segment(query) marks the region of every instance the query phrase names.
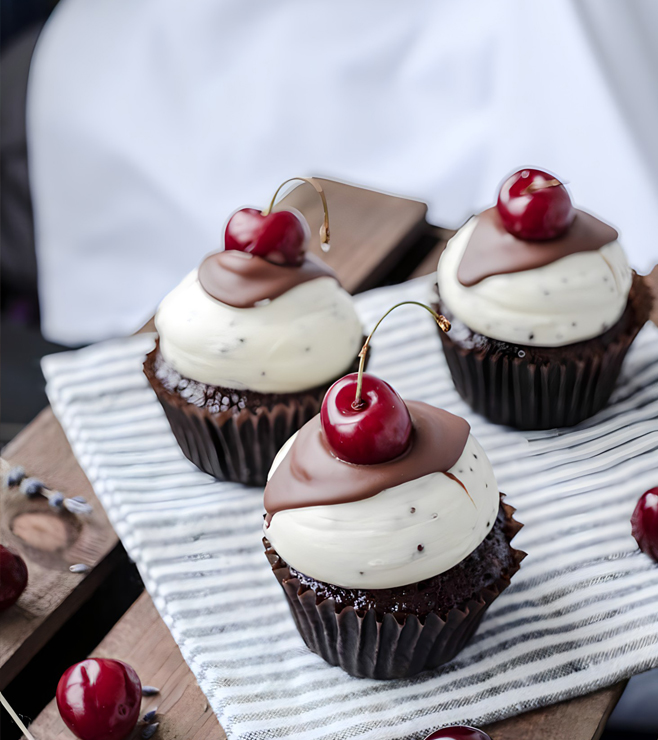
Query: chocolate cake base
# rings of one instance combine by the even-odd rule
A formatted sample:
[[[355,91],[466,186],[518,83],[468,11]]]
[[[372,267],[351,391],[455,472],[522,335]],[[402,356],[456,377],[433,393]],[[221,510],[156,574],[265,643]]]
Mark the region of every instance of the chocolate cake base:
[[[511,578],[518,570],[525,553],[511,547],[510,542],[522,526],[513,519],[514,508],[501,502],[501,507],[494,528],[476,550],[452,569],[427,580],[398,588],[373,590],[347,589],[317,581],[287,565],[264,537],[266,554],[274,572],[286,595],[294,621],[307,646],[333,665],[338,665],[352,676],[382,679],[404,678],[441,665],[456,657],[476,630],[487,608],[509,584]]]
[[[439,297],[433,307],[451,320],[452,328],[448,334],[439,331],[445,356],[457,391],[473,409],[493,422],[527,430],[571,426],[595,414],[607,404],[619,376],[626,353],[639,331],[648,319],[652,301],[651,294],[643,278],[635,274],[625,311],[618,322],[601,335],[588,340],[559,347],[541,347],[506,343],[476,333],[454,317]]]
[[[253,486],[265,486],[268,473],[275,456],[286,441],[319,411],[324,396],[331,383],[298,393],[263,394],[254,391],[229,389],[202,383],[183,377],[165,360],[157,347],[145,358],[144,371],[164,410],[177,441],[186,457],[202,470],[220,480],[237,482]]]

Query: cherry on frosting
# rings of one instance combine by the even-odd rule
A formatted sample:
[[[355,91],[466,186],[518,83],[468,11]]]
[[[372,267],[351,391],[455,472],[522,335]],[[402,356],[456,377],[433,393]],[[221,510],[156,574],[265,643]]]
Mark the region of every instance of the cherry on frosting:
[[[647,491],[641,496],[631,517],[632,533],[642,551],[658,562],[658,486]]]
[[[408,409],[399,395],[389,384],[373,375],[364,373],[362,377],[361,403],[355,403],[358,380],[358,373],[352,373],[336,381],[326,393],[321,409],[321,424],[326,441],[335,455],[346,462],[357,464],[377,464],[395,459],[406,451],[411,439],[412,425]]]
[[[550,174],[536,169],[523,169],[514,173],[501,186],[497,202],[497,209],[507,231],[521,239],[542,241],[555,238],[566,232],[576,215],[568,192],[562,183]]]
[[[142,692],[141,682],[134,669],[129,665],[119,660],[92,658],[73,665],[64,672],[58,684],[56,695],[57,706],[65,724],[80,740],[123,740],[132,732],[139,718]]]
[[[320,229],[320,244],[324,252],[329,251],[329,218],[327,200],[321,185],[314,178],[294,177],[283,182],[276,190],[269,205],[262,211],[254,208],[243,208],[235,212],[226,225],[224,242],[226,250],[238,250],[257,255],[273,263],[290,266],[300,266],[304,260],[310,233],[308,224],[302,215],[290,210],[272,211],[277,197],[282,188],[290,182],[297,180],[310,184],[321,198],[324,215],[323,223]]]
[[[463,725],[447,727],[430,734],[425,740],[491,740],[490,736],[481,730],[471,727]]]
[[[28,571],[25,563],[21,556],[5,547],[0,544],[0,613],[13,605],[17,600],[25,589],[28,581]]]
[[[347,375],[335,382],[327,392],[323,400],[320,415],[324,438],[336,457],[350,463],[367,465],[391,461],[404,453],[411,442],[412,424],[409,412],[403,400],[389,384],[377,377],[364,372],[366,358],[372,336],[385,318],[394,310],[403,305],[417,305],[429,312],[443,331],[449,331],[451,322],[424,304],[414,301],[405,301],[395,305],[384,313],[368,336],[359,354],[360,359],[358,372]]]
[[[247,252],[264,258],[274,263],[295,266],[303,262],[308,242],[309,228],[297,214],[288,210],[282,210],[265,215],[257,208],[242,208],[233,214],[226,225],[224,241],[226,250],[237,250]]]

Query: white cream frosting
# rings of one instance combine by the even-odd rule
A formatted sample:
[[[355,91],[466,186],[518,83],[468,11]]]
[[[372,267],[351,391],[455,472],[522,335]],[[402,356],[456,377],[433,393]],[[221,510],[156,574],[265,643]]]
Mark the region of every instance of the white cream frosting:
[[[490,462],[476,439],[470,435],[462,454],[450,471],[464,484],[468,492],[443,473],[434,473],[383,491],[372,497],[355,502],[285,510],[275,513],[264,533],[280,556],[295,569],[317,580],[348,588],[382,589],[411,584],[445,572],[457,564],[478,547],[493,526],[499,510],[499,492]],[[294,442],[294,436],[281,449],[270,470],[270,478]]]
[[[632,272],[619,241],[611,242],[598,250],[573,254],[541,267],[525,271],[488,277],[472,286],[464,286],[456,276],[460,262],[477,221],[475,216],[461,228],[449,242],[438,263],[437,279],[442,300],[454,316],[475,332],[500,341],[537,346],[561,346],[598,336],[619,320],[626,306],[632,281]]]
[[[361,346],[363,331],[350,296],[332,277],[321,277],[296,286],[277,298],[251,308],[235,308],[213,298],[201,287],[195,270],[161,301],[155,319],[163,357],[183,376],[204,383],[235,389],[248,389],[262,393],[299,392],[331,381],[342,375],[354,361]]]

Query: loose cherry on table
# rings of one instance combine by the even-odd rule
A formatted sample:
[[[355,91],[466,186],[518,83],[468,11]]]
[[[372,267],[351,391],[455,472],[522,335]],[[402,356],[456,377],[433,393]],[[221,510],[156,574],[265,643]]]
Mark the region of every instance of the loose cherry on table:
[[[437,731],[428,736],[425,740],[491,740],[489,735],[478,729],[467,726],[461,725],[457,726],[447,727]]]
[[[95,658],[91,658],[71,666],[61,677],[57,687],[56,698],[58,708],[63,721],[74,734],[82,740],[123,740],[132,732],[139,718],[142,692],[141,682],[134,669],[129,665],[119,660]]]
[[[514,173],[501,186],[497,202],[497,208],[504,225],[508,232],[522,239],[542,241],[555,238],[563,234],[570,226],[575,216],[569,193],[561,182],[548,173],[535,169],[523,169]]]
[[[443,331],[449,331],[450,323],[426,305],[411,300],[394,306],[382,316],[366,340],[359,354],[360,360],[358,372],[347,375],[335,382],[327,392],[323,401],[320,414],[323,433],[326,441],[334,454],[343,461],[355,464],[376,464],[390,461],[403,454],[411,444],[412,424],[408,409],[400,396],[389,384],[373,375],[364,372],[366,356],[372,336],[385,317],[396,308],[403,305],[417,305],[430,312]]]
[[[269,206],[264,211],[254,208],[241,208],[233,214],[225,227],[224,242],[225,250],[238,250],[256,255],[276,264],[296,266],[303,262],[308,245],[310,232],[308,224],[301,214],[290,210],[271,212],[277,196],[282,187],[293,180],[301,180],[312,185],[321,197],[324,211],[324,220],[320,231],[321,243],[324,252],[329,250],[329,230],[328,209],[325,196],[321,186],[311,178],[292,178],[283,183],[276,191]]]
[[[647,491],[641,496],[631,517],[632,533],[642,551],[658,562],[658,486]]]
[[[0,545],[0,612],[4,611],[13,605],[18,599],[25,589],[28,581],[28,571],[25,563],[21,556],[15,553],[4,546]]]

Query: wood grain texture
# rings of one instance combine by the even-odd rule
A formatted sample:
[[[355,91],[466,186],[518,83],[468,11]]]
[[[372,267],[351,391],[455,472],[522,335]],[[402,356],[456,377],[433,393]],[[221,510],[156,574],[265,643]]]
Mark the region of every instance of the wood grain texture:
[[[535,710],[490,725],[484,728],[493,740],[598,740],[603,732],[607,720],[622,694],[627,682],[622,682],[588,695]]]
[[[318,178],[326,194],[330,216],[331,250],[326,254],[321,251],[318,236],[323,214],[320,198],[311,186],[304,185],[295,189],[282,200],[282,205],[295,207],[305,215],[311,227],[312,239],[309,251],[318,255],[336,271],[345,289],[353,294],[376,286],[384,276],[388,275],[410,245],[419,237],[426,227],[425,215],[428,208],[424,203],[323,179]]]
[[[156,736],[159,740],[225,740],[226,736],[191,672],[185,663],[180,652],[163,620],[159,615],[150,597],[145,591],[93,652],[92,657],[109,657],[124,660],[134,667],[144,685],[157,686],[161,694],[143,699],[141,715],[157,707],[160,724]],[[75,736],[64,725],[53,699],[29,728],[36,740],[75,740]],[[139,726],[131,737],[139,737]]]
[[[437,241],[436,245],[418,265],[410,276],[411,279],[423,276],[432,273],[436,271],[439,258],[448,240],[453,236],[455,232],[450,230],[437,228],[436,233]]]
[[[14,489],[3,487],[0,493],[0,542],[18,551],[27,562],[29,577],[27,589],[12,608],[0,614],[0,691],[6,686],[71,615],[86,601],[112,570],[119,557],[118,540],[89,482],[75,459],[62,429],[50,409],[45,409],[4,451],[3,467],[20,464],[24,466],[28,475],[38,478],[51,489],[60,490],[66,496],[83,495],[93,507],[93,514],[83,517],[54,511],[43,497],[27,498]],[[88,575],[71,574],[68,569],[73,563],[83,563],[93,568]]]
[[[144,701],[143,713],[157,706],[162,714],[158,719],[161,723],[158,733],[159,740],[174,740],[185,738],[192,740],[223,740],[225,735],[166,626],[158,614],[149,595],[144,593],[91,655],[98,657],[111,657],[126,660],[136,669],[143,683],[158,686],[161,690],[160,696]],[[608,717],[623,692],[626,682],[621,683],[589,695],[536,710],[484,727],[494,740],[598,740]],[[29,728],[37,740],[73,740],[74,736],[63,725],[53,700]]]

